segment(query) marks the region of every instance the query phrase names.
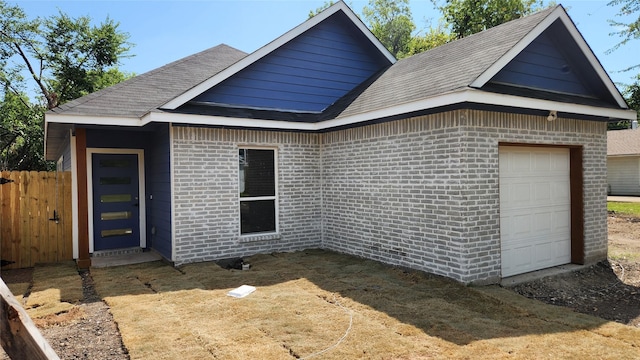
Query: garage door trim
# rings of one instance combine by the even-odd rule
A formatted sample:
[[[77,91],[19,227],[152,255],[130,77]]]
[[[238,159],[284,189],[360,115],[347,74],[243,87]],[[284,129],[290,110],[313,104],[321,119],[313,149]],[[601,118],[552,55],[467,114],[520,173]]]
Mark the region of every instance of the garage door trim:
[[[570,181],[570,208],[571,214],[570,214],[571,263],[580,264],[585,264],[584,229],[584,205],[583,182],[583,146],[567,145],[539,144],[501,142],[499,142],[498,148],[503,147],[533,147],[556,148],[562,148],[569,149],[569,155],[570,167],[569,171]]]

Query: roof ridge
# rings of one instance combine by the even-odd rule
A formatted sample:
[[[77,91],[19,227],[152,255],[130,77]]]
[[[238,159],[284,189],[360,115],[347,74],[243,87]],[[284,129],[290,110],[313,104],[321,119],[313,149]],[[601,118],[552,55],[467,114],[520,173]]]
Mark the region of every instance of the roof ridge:
[[[562,7],[562,5],[556,5],[556,6],[543,9],[516,19],[514,19],[509,21],[492,27],[481,31],[446,43],[427,50],[423,52],[398,60],[399,61],[404,61],[423,54],[445,47],[458,46],[460,42],[467,42],[472,41],[476,38],[480,36],[487,36],[488,33],[492,32],[501,31],[501,28],[510,25],[515,22],[524,20],[525,19],[529,19],[534,16],[540,16],[544,13],[551,13],[557,9],[558,7]],[[543,16],[538,23],[542,21],[547,16]],[[524,38],[526,34],[521,37]]]
[[[341,13],[345,15],[356,28],[378,51],[383,56],[391,63],[395,63],[396,59],[355,13],[344,1],[338,1],[314,16],[307,19],[298,25],[259,48],[255,51],[207,79],[187,90],[180,95],[159,106],[159,108],[166,110],[174,110],[185,103],[243,70],[316,26],[326,20]]]
[[[562,5],[556,5],[554,6],[545,8],[529,14],[523,16],[497,25],[459,39],[460,40],[474,36],[484,33],[488,31],[499,31],[498,27],[499,28],[504,27],[514,22],[521,21],[528,19],[535,16],[542,16],[543,20],[549,14],[555,11],[559,7],[563,8]],[[541,15],[545,14],[545,16]]]

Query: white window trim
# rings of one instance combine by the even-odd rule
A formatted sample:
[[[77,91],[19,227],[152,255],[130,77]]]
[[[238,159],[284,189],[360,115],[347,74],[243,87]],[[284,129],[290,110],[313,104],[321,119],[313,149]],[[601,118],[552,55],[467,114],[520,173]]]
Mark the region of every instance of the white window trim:
[[[237,207],[239,224],[238,229],[238,236],[241,241],[256,241],[276,239],[280,237],[279,218],[279,155],[278,148],[274,146],[261,146],[238,144],[236,148],[236,153],[237,155],[240,149],[257,150],[270,150],[274,151],[274,178],[275,196],[243,197],[240,196],[240,173],[238,170],[238,185],[237,192],[238,200]],[[260,200],[274,200],[275,212],[275,231],[264,232],[243,234],[241,227],[241,217],[240,204],[244,201],[257,201]],[[236,164],[238,161],[237,156],[236,158]]]

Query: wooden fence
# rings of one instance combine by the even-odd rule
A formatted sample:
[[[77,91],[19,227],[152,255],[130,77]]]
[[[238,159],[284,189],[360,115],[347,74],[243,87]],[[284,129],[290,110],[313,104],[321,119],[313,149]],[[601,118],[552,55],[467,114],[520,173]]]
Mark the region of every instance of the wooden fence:
[[[36,263],[46,263],[73,260],[72,245],[71,172],[1,172],[2,184],[0,184],[0,256],[3,261],[13,261],[14,263],[2,267],[3,270],[8,269],[31,267]]]

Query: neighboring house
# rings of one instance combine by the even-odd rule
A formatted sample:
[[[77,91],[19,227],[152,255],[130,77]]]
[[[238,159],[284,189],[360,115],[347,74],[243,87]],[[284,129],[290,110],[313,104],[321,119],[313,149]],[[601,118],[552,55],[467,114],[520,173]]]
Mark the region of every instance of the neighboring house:
[[[607,170],[608,192],[611,195],[625,195],[640,196],[640,130],[637,129],[638,125],[637,121],[633,121],[633,128],[626,130],[607,131]]]
[[[607,258],[606,189],[606,128],[608,120],[636,118],[562,7],[554,7],[402,60],[396,60],[342,1],[338,3],[249,55],[223,44],[58,107],[46,114],[46,157],[60,160],[73,175],[74,227],[74,253],[80,267],[90,266],[90,256],[130,248],[151,248],[176,265],[269,252],[324,248],[443,275],[465,283],[494,283],[503,277],[568,263],[591,263]]]

